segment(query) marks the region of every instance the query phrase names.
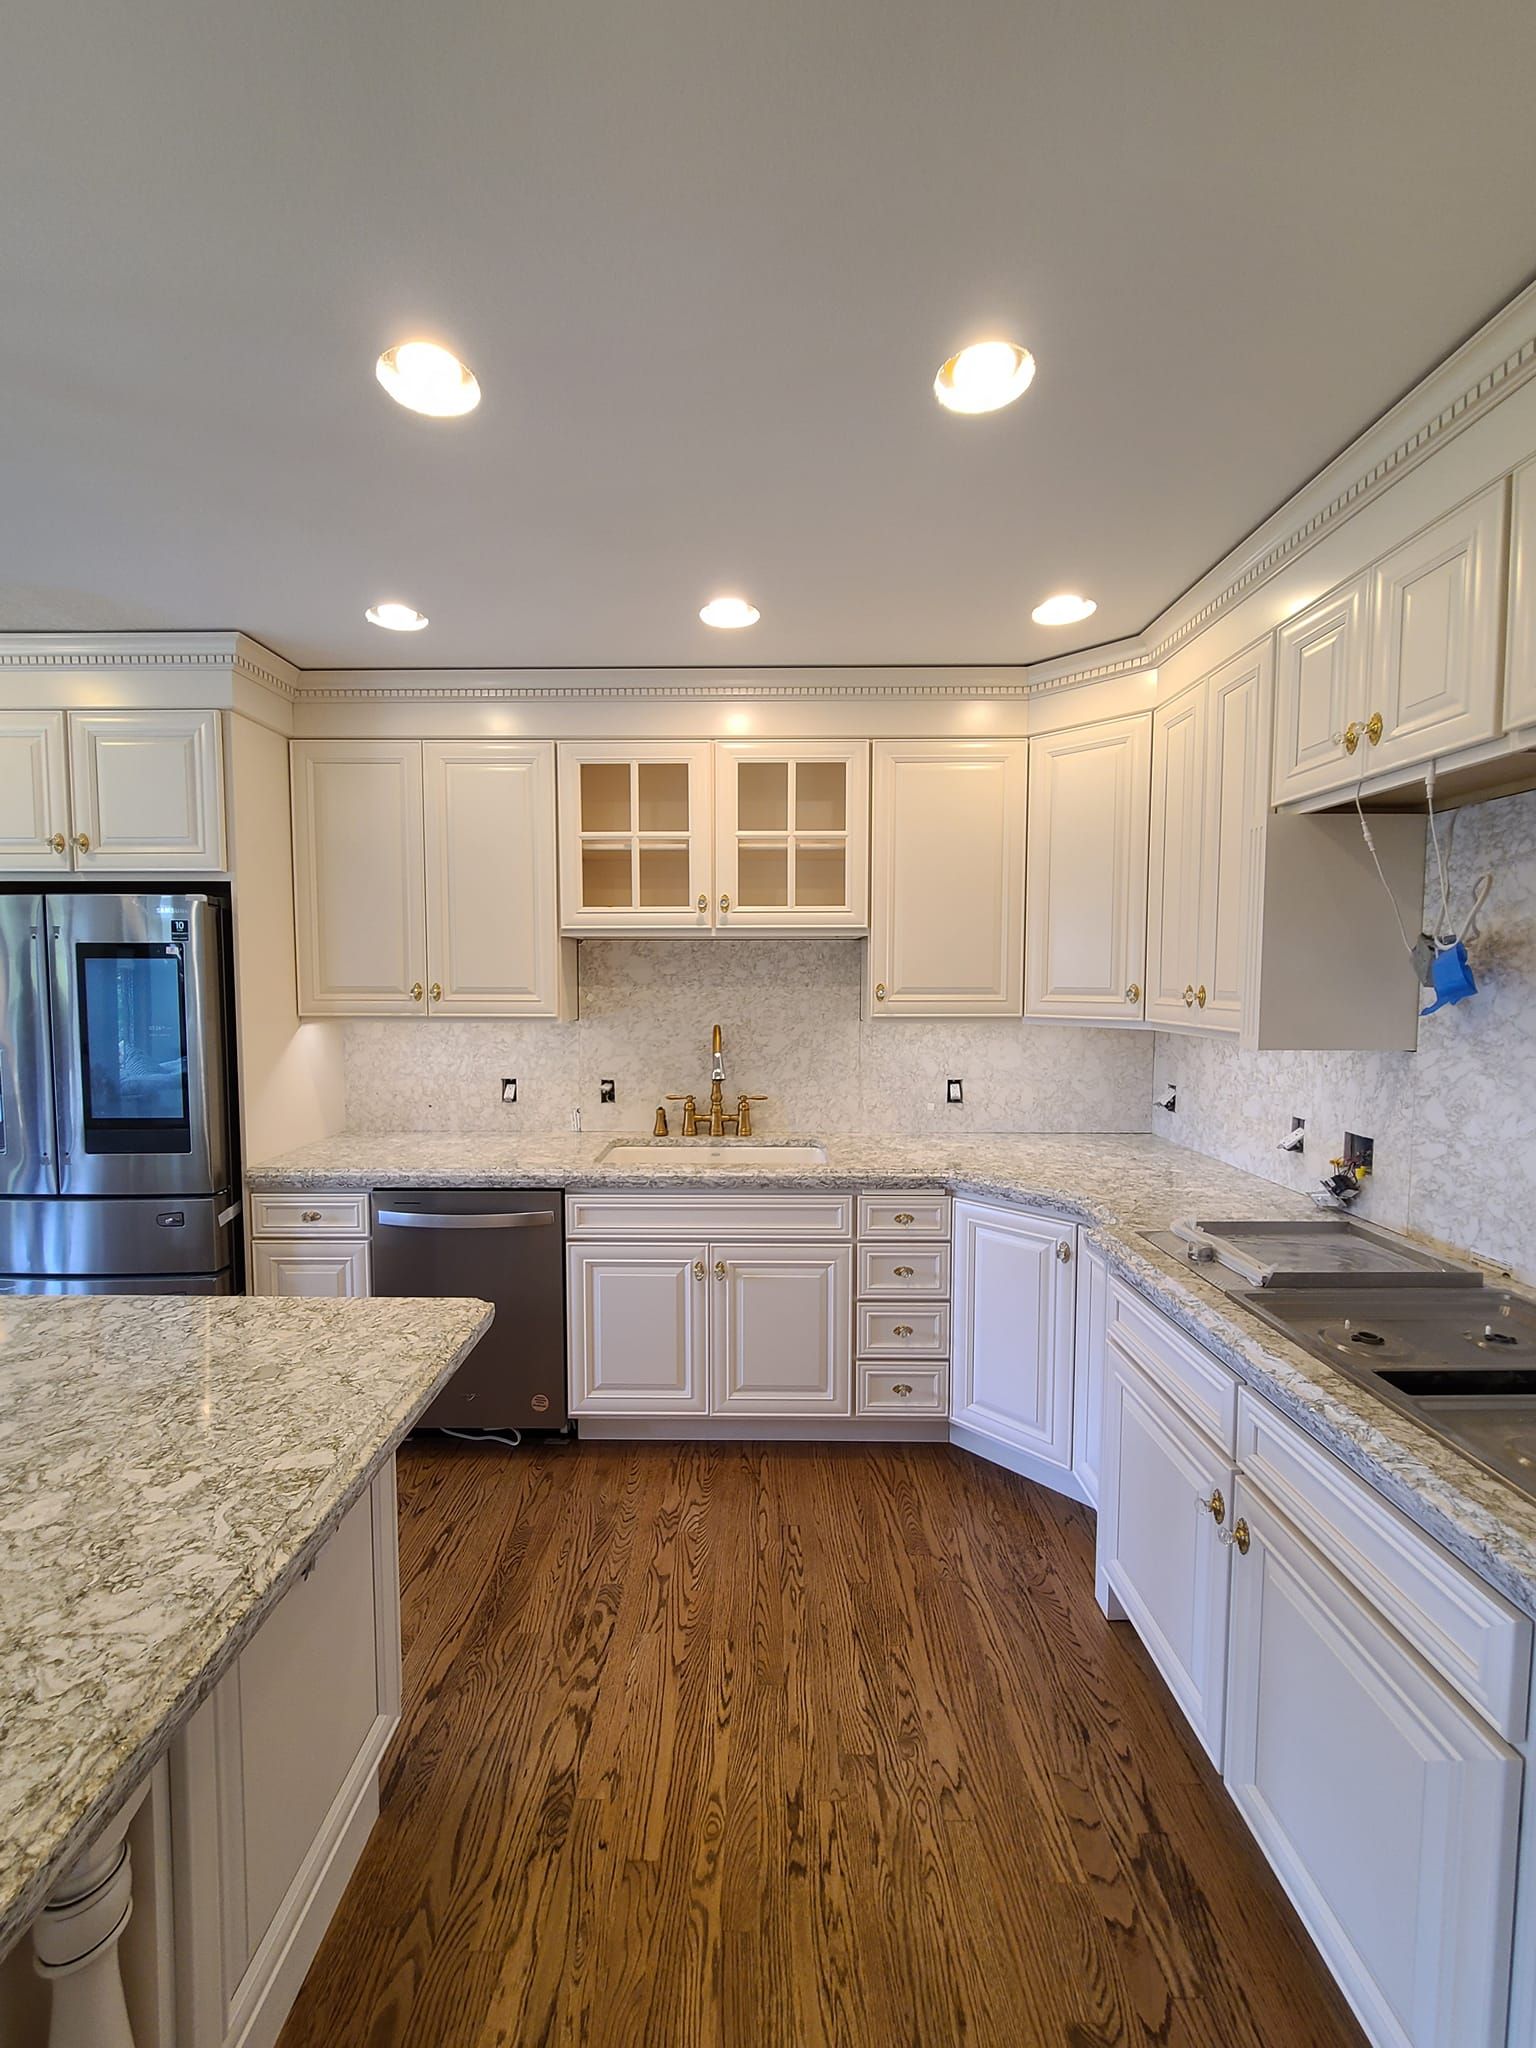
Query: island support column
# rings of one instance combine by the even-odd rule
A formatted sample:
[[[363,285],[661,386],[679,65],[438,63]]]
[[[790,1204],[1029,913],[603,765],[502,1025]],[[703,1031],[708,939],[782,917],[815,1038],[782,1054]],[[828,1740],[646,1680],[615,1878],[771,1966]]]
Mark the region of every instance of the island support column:
[[[143,1795],[142,1791],[61,1877],[33,1928],[34,1967],[53,1987],[48,2048],[135,2048],[127,2011],[117,1947],[132,1913],[132,1880],[128,1830]]]

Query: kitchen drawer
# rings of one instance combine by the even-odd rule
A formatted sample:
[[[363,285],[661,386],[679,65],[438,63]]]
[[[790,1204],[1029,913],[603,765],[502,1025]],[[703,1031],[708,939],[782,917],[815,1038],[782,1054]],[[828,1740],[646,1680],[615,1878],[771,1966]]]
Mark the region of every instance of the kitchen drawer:
[[[948,1358],[949,1352],[950,1311],[947,1304],[917,1304],[875,1305],[860,1303],[857,1310],[856,1354],[865,1359]]]
[[[1341,1462],[1266,1403],[1244,1388],[1239,1394],[1237,1448],[1241,1476],[1263,1495],[1444,1679],[1508,1739],[1519,1743],[1526,1731],[1532,1644],[1532,1622],[1451,1556]]]
[[[294,1237],[309,1235],[367,1236],[369,1229],[369,1195],[365,1192],[310,1192],[256,1193],[251,1196],[252,1235]]]
[[[948,1239],[950,1235],[950,1201],[947,1195],[923,1191],[903,1191],[892,1193],[861,1193],[858,1204],[858,1233],[861,1238],[896,1240],[927,1237]]]
[[[566,1238],[643,1238],[651,1241],[673,1237],[762,1240],[848,1237],[852,1232],[853,1198],[850,1192],[809,1193],[716,1193],[684,1189],[674,1193],[570,1192],[566,1202]]]
[[[911,1296],[947,1298],[950,1291],[950,1246],[946,1243],[906,1245],[860,1245],[858,1267],[858,1295],[887,1300]]]
[[[1237,1377],[1132,1290],[1117,1280],[1111,1289],[1106,1337],[1116,1342],[1179,1410],[1230,1457],[1236,1442]]]
[[[886,1415],[904,1413],[944,1415],[948,1408],[948,1365],[942,1362],[912,1366],[890,1366],[863,1362],[858,1368],[857,1412],[861,1415]]]

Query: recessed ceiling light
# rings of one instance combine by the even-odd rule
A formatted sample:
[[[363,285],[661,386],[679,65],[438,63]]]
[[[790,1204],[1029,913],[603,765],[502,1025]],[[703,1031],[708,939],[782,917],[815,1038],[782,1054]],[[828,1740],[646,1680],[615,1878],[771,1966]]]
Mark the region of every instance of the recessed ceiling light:
[[[1091,616],[1097,609],[1096,602],[1076,594],[1062,593],[1048,598],[1032,610],[1031,617],[1036,623],[1047,626],[1063,626],[1077,623]]]
[[[430,621],[426,615],[403,603],[395,601],[383,601],[367,608],[365,615],[369,622],[391,631],[416,632],[426,627]]]
[[[941,367],[934,381],[934,394],[946,408],[959,413],[976,414],[997,410],[1018,398],[1029,386],[1035,374],[1035,359],[1029,351],[1018,344],[1002,341],[973,343],[949,358]]]
[[[747,600],[738,596],[721,596],[711,600],[702,607],[699,613],[700,620],[708,626],[723,629],[738,629],[751,626],[760,619],[760,611]]]
[[[478,405],[482,393],[474,374],[449,351],[431,342],[410,341],[385,350],[376,361],[376,377],[385,390],[400,404],[419,413],[435,417],[448,417],[466,414]]]

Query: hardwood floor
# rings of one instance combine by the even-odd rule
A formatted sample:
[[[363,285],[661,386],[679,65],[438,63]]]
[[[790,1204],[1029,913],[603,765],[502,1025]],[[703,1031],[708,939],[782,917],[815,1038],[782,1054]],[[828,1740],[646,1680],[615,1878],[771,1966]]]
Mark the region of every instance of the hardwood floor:
[[[1092,1520],[1084,1510],[946,1446],[582,1445],[517,1452],[437,1441],[407,1446],[401,1465],[406,1718],[385,1766],[383,1815],[281,2038],[281,2048],[555,2048],[1098,2048],[1148,2042],[1215,2048],[1324,2048],[1363,2040],[1128,1628],[1106,1624],[1092,1598]]]

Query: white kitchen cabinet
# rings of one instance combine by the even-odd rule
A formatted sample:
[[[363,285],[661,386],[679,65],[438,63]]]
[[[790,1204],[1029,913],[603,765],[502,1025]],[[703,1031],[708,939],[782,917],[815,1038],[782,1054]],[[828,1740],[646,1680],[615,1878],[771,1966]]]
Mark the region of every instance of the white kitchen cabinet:
[[[173,1743],[171,1754],[178,2043],[189,2048],[260,2048],[274,2041],[377,1814],[379,1760],[399,1717],[398,1561],[393,1463],[385,1468],[264,1621],[230,1670]]]
[[[1229,1571],[1228,1546],[1222,1541],[1232,1510],[1233,1462],[1131,1357],[1112,1329],[1106,1347],[1101,1448],[1097,1570],[1101,1582],[1130,1620],[1208,1754],[1221,1762],[1226,1678]]]
[[[1511,731],[1536,725],[1536,460],[1520,467],[1513,476],[1504,711],[1503,725]]]
[[[1024,859],[1028,747],[1025,741],[875,741],[873,749],[870,975],[872,1017],[1022,1015]]]
[[[196,872],[222,869],[226,865],[220,713],[212,710],[69,713],[69,748],[75,864],[79,872]]]
[[[318,1237],[252,1239],[251,1293],[266,1296],[300,1296],[343,1299],[368,1296],[370,1289],[369,1246],[366,1239],[341,1240]]]
[[[1205,816],[1205,688],[1202,680],[1156,708],[1154,716],[1151,793],[1145,1015],[1148,1021],[1164,1026],[1189,1022],[1194,1007],[1200,934],[1200,884]]]
[[[427,967],[423,848],[422,754],[420,741],[386,739],[296,740],[291,751],[299,1012],[303,1016],[424,1015]]]
[[[563,929],[573,932],[653,932],[712,929],[712,752],[709,742],[591,741],[559,744],[560,905]]]
[[[570,946],[560,941],[557,902],[554,747],[551,742],[475,741],[456,743],[427,742],[423,745],[426,945],[429,1011],[440,1015],[545,1017],[569,1009]]]
[[[710,1392],[707,1364],[711,1294],[716,1284],[711,1272],[708,1243],[572,1243],[567,1250],[569,1393],[572,1414],[667,1415],[708,1413]]]
[[[1151,716],[1139,714],[1031,739],[1029,753],[1025,939],[1025,1014],[1033,1017],[1116,1023],[1142,1020],[1146,929]]]
[[[1403,1643],[1395,1632],[1245,1479],[1239,1480],[1232,1506],[1246,1550],[1233,1563],[1225,1774],[1228,1789],[1373,2041],[1405,2048],[1498,2048],[1504,2040],[1521,1761],[1517,1755]]]
[[[4,711],[0,713],[0,870],[13,873],[68,872],[72,864],[65,716],[62,712]]]
[[[1341,737],[1358,712],[1366,693],[1366,664],[1369,624],[1368,577],[1362,576],[1287,620],[1277,631],[1272,801],[1279,804],[1338,787],[1346,760]]]
[[[713,1414],[848,1415],[851,1397],[852,1248],[848,1245],[763,1244],[711,1245],[710,1352]]]
[[[1098,1504],[1109,1299],[1109,1272],[1102,1254],[1081,1244],[1076,1271],[1072,1470],[1090,1504]]]
[[[985,1455],[1004,1452],[1000,1460],[1026,1472],[1031,1465],[1058,1475],[1072,1466],[1075,1225],[999,1205],[957,1200],[954,1206],[953,1422],[966,1431],[965,1443]]]
[[[862,930],[868,922],[869,743],[861,742],[719,742],[713,752],[716,834],[714,919],[717,929],[767,933]]]

